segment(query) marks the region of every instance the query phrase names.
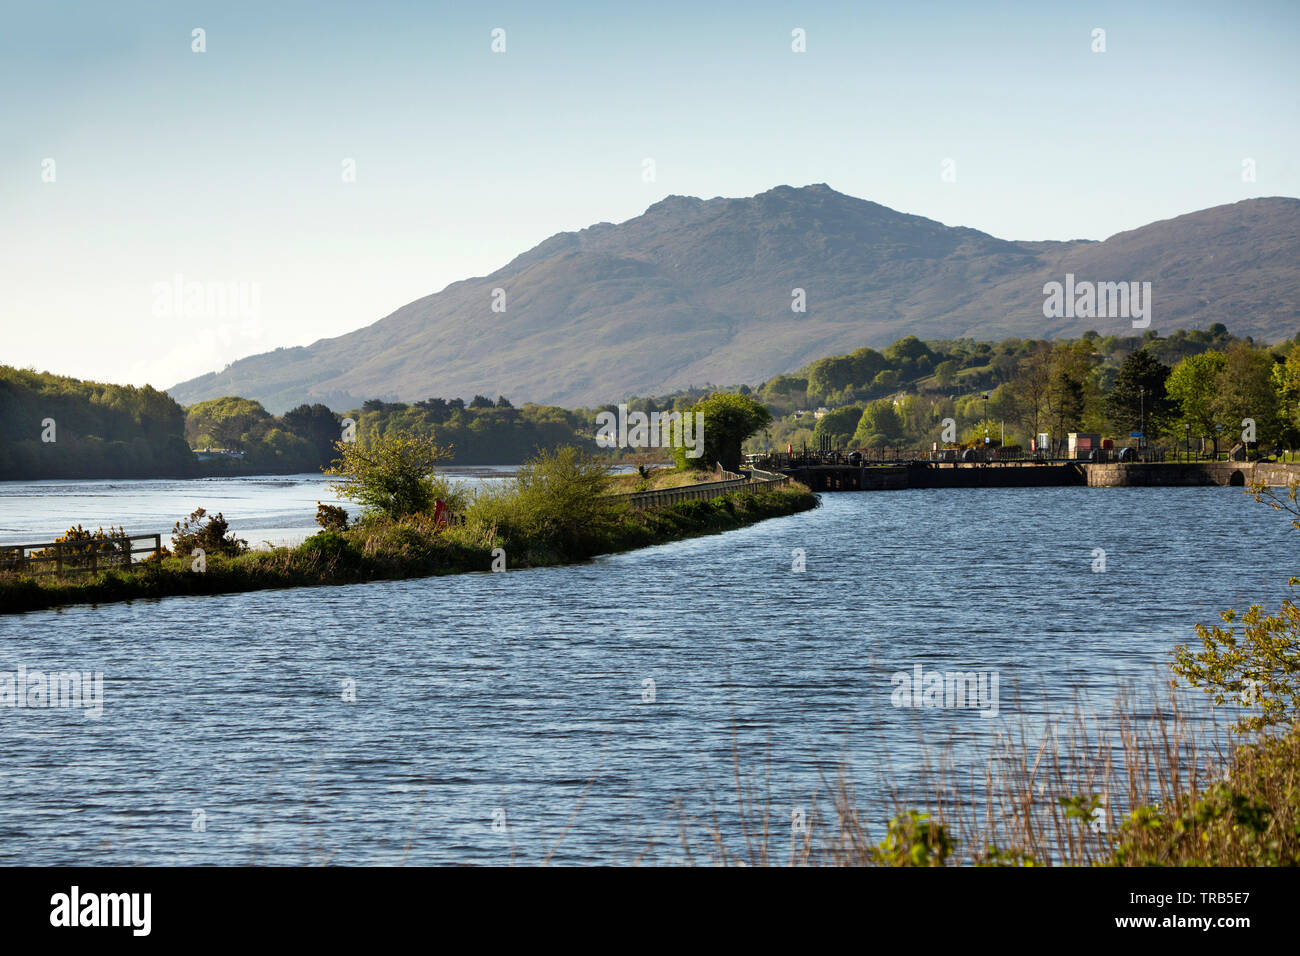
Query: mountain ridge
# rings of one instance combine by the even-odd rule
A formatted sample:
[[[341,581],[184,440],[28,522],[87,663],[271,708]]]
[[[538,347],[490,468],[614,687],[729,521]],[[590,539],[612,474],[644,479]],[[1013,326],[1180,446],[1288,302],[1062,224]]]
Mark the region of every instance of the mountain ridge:
[[[1238,332],[1270,340],[1292,337],[1300,326],[1300,198],[1253,198],[1160,220],[1101,240],[1005,240],[969,227],[954,227],[815,185],[780,186],[748,198],[668,196],[621,224],[602,222],[547,238],[488,275],[462,279],[345,335],[241,359],[223,370],[177,384],[167,391],[184,404],[231,393],[255,398],[275,412],[306,401],[348,408],[370,398],[408,402],[435,395],[507,394],[514,400],[578,406],[704,384],[755,383],[829,354],[885,344],[910,333],[923,338],[1052,337],[1132,329],[1126,319],[1045,319],[1041,286],[1068,273],[1098,281],[1153,281],[1154,328],[1164,332],[1222,321]],[[807,312],[791,312],[793,289],[805,289]],[[491,311],[494,288],[505,289],[506,312]]]

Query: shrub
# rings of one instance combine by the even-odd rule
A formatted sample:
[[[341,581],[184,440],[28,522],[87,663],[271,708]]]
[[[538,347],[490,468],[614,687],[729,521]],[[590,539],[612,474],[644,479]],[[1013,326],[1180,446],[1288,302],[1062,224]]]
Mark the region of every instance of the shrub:
[[[437,471],[438,463],[453,458],[452,448],[438,445],[432,438],[401,434],[373,437],[364,442],[338,442],[339,457],[324,473],[342,479],[331,486],[332,490],[361,504],[367,511],[398,518],[431,511],[437,499],[442,498],[454,512],[463,507],[464,494],[454,487],[446,476]]]
[[[886,837],[872,852],[873,861],[883,865],[905,867],[922,867],[943,866],[952,851],[954,843],[943,825],[931,819],[930,814],[909,810],[895,816],[889,823]]]
[[[210,516],[203,507],[194,510],[184,522],[176,522],[172,534],[172,549],[178,555],[189,554],[200,548],[207,554],[223,554],[231,556],[248,551],[247,540],[237,538],[228,533],[228,524],[220,512]]]
[[[97,565],[129,564],[129,542],[123,542],[127,534],[121,526],[110,526],[107,531],[100,527],[94,532],[84,529],[78,523],[56,539],[62,548],[47,548],[32,552],[31,559],[52,561],[61,553],[64,566],[90,566],[92,554]]]
[[[1173,671],[1192,686],[1199,687],[1212,696],[1216,704],[1223,704],[1231,697],[1243,705],[1258,711],[1240,719],[1239,730],[1259,730],[1280,725],[1288,726],[1300,716],[1300,609],[1292,599],[1284,599],[1277,614],[1267,616],[1260,605],[1253,605],[1242,616],[1230,608],[1220,615],[1229,628],[1196,626],[1203,650],[1195,652],[1185,645],[1176,648]],[[1299,581],[1293,577],[1291,584],[1293,588]]]
[[[348,528],[348,515],[346,510],[342,507],[324,504],[318,501],[318,507],[316,515],[316,521],[325,530],[342,532]]]
[[[312,560],[319,564],[353,566],[359,563],[361,555],[350,540],[338,530],[324,530],[309,537],[296,549],[296,553]]]
[[[487,537],[498,533],[516,546],[536,545],[542,549],[557,548],[568,554],[582,554],[590,551],[602,528],[608,528],[626,505],[608,495],[610,480],[607,463],[584,451],[568,446],[551,451],[542,451],[523,465],[513,481],[479,489],[468,509],[468,522],[472,529]]]

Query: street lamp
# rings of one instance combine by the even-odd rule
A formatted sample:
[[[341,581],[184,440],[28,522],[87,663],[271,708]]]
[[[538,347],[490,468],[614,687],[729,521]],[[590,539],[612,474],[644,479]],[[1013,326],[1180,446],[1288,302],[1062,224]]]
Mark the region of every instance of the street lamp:
[[[1218,462],[1219,448],[1220,434],[1224,427],[1220,424],[1215,425],[1215,461]]]
[[[1139,450],[1144,453],[1146,445],[1144,427],[1144,401],[1145,391],[1144,387],[1139,387],[1140,407],[1139,436]],[[1145,461],[1145,453],[1142,456]]]
[[[1184,422],[1185,436],[1185,454],[1189,462],[1190,460],[1190,423]]]

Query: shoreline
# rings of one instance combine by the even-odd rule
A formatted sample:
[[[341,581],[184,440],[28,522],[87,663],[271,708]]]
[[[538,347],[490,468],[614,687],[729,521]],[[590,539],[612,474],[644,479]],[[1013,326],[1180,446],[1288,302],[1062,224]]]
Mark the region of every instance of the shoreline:
[[[49,586],[28,575],[0,574],[0,616],[82,604],[99,604],[182,595],[207,595],[314,586],[334,586],[465,573],[493,573],[498,548],[470,547],[444,537],[433,539],[431,548],[398,551],[363,548],[340,532],[318,531],[297,547],[252,551],[230,557],[209,554],[204,572],[191,571],[190,559],[172,556],[138,563],[129,569],[117,568],[61,579]],[[507,556],[507,566],[497,573],[582,563],[593,558],[742,528],[768,519],[796,514],[819,507],[818,497],[807,489],[797,487],[760,491],[740,490],[705,501],[687,501],[662,507],[622,513],[613,534],[592,534],[571,550],[528,548]]]

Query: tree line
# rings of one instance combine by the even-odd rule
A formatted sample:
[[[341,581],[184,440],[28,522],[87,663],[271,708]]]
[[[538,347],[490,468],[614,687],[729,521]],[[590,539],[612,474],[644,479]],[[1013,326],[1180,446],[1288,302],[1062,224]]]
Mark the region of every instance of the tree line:
[[[1251,423],[1256,441],[1275,449],[1300,447],[1300,342],[1293,340],[1269,346],[1232,335],[1218,322],[1205,330],[1180,330],[1165,338],[1152,329],[1140,336],[1101,336],[1092,331],[1072,340],[1008,339],[996,344],[964,340],[924,342],[911,335],[880,351],[868,348],[816,361],[798,372],[775,377],[753,391],[773,412],[774,420],[764,435],[752,439],[747,448],[817,445],[824,436],[837,448],[897,447],[924,448],[942,440],[944,419],[952,419],[957,428],[955,444],[980,444],[985,436],[1023,446],[1043,432],[1059,445],[1070,432],[1096,433],[1126,443],[1131,432],[1143,432],[1148,440],[1180,447],[1220,439],[1231,447]]]

